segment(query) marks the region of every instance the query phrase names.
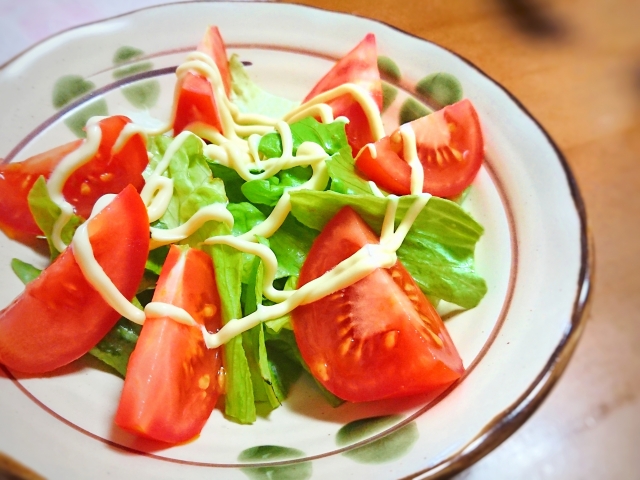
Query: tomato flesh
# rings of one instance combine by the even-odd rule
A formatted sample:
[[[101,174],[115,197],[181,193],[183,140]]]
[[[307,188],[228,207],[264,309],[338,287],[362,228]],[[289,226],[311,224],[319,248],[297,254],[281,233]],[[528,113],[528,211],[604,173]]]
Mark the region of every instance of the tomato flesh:
[[[353,49],[337,62],[327,74],[316,84],[302,102],[308,101],[322,93],[347,83],[353,83],[365,88],[378,107],[379,111],[382,107],[382,88],[377,63],[377,52],[375,36],[370,33]],[[363,109],[354,97],[348,93],[329,102],[335,117],[342,116],[349,118],[349,122],[345,127],[348,141],[355,155],[364,145],[375,140],[366,115]]]
[[[178,323],[170,318],[147,318],[129,363],[123,391],[115,420],[117,425],[138,435],[169,443],[184,442],[199,434],[214,408],[221,389],[220,385],[221,353],[218,349],[207,349],[200,330],[196,327]],[[173,244],[163,267],[153,299],[154,302],[163,302],[183,308],[201,325],[205,325],[208,331],[217,331],[221,326],[221,306],[211,258],[202,251],[191,249],[184,250]]]
[[[73,247],[69,247],[37,278],[28,284],[22,294],[0,313],[0,363],[18,371],[29,373],[43,373],[65,365],[85,354],[114,326],[120,316],[85,278],[74,257]],[[149,247],[148,215],[140,196],[132,186],[128,186],[103,210],[88,222],[89,236],[95,258],[112,281],[124,296],[130,299],[134,296],[143,274]]]
[[[199,124],[214,128],[223,134],[223,128],[212,86],[207,78],[195,72],[188,71],[176,84],[177,93],[177,100],[173,128],[174,136],[186,129],[193,127]],[[217,27],[209,27],[206,33],[198,47],[198,51],[205,53],[214,60],[219,71],[226,95],[230,95],[231,80],[226,51],[224,43]]]
[[[197,48],[197,50],[206,54],[213,58],[219,70],[221,77],[227,96],[231,94],[231,77],[229,69],[228,59],[224,42],[218,28],[210,25]]]
[[[148,158],[145,143],[140,135],[133,135],[118,153],[112,156],[112,148],[125,125],[131,121],[123,116],[114,116],[99,121],[102,137],[98,150],[91,160],[73,173],[64,185],[63,194],[66,200],[73,205],[77,214],[84,218],[88,218],[97,199],[108,193],[118,193],[131,183],[139,191],[144,184],[142,173],[148,162]],[[78,140],[53,149],[20,162],[0,165],[0,228],[11,238],[21,239],[42,234],[29,209],[27,197],[36,180],[41,176],[48,179],[55,168],[65,157],[81,145],[82,141]]]
[[[298,307],[291,313],[294,331],[302,356],[316,379],[331,392],[343,399],[354,402],[370,401],[429,392],[446,387],[459,378],[464,370],[461,359],[440,317],[399,261],[391,269],[378,269],[363,279],[348,287],[312,303]],[[302,268],[299,280],[301,286],[322,275],[367,244],[379,243],[379,239],[362,219],[348,206],[337,213],[316,239]]]
[[[58,163],[67,155],[80,146],[82,140],[77,140],[32,157],[25,161],[0,165],[0,227],[10,238],[21,239],[26,236],[36,236],[42,234],[29,209],[27,198],[30,190],[38,178],[43,175],[47,178]]]
[[[416,138],[417,154],[424,171],[423,191],[442,197],[453,197],[461,193],[471,184],[482,164],[484,153],[484,146],[481,128],[477,113],[469,100],[465,99],[407,124],[413,129]],[[356,167],[369,179],[385,190],[398,195],[405,195],[410,193],[411,170],[404,157],[403,149],[404,143],[400,133],[397,129],[393,134],[380,140],[373,145],[362,149],[356,158]]]
[[[117,153],[113,154],[112,150],[121,132],[130,121],[126,116],[113,116],[99,122],[102,133],[102,138],[97,152],[89,162],[76,170],[65,183],[63,191],[66,200],[74,206],[77,214],[84,218],[88,218],[97,199],[106,194],[118,193],[131,183],[139,192],[145,184],[142,174],[149,162],[144,138],[140,134],[133,135]]]

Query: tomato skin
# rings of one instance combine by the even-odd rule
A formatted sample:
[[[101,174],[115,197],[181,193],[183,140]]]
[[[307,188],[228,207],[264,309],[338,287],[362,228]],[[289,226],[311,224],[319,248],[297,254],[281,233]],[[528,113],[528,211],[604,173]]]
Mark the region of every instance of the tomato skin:
[[[88,218],[97,199],[106,193],[117,193],[132,183],[136,189],[140,190],[144,184],[142,173],[148,162],[145,143],[141,136],[136,134],[129,139],[117,154],[112,155],[111,150],[122,130],[131,121],[125,116],[113,116],[99,121],[102,137],[98,150],[92,159],[73,173],[64,185],[63,194],[66,200],[74,206],[77,214],[84,218]],[[48,179],[55,168],[63,158],[80,146],[83,141],[77,140],[22,161],[0,165],[0,227],[10,238],[21,239],[42,234],[29,209],[27,198],[30,190],[41,175]]]
[[[346,83],[354,83],[366,89],[378,106],[379,111],[382,107],[382,87],[377,62],[377,52],[375,36],[369,32],[358,45],[337,62],[327,74],[316,84],[305,98],[303,103],[326,91],[330,90]],[[363,146],[375,140],[372,133],[365,112],[352,95],[346,94],[328,102],[332,109],[335,117],[346,116],[350,121],[345,127],[347,138],[354,154],[358,152]]]
[[[82,139],[55,148],[43,153],[34,156],[25,161],[0,165],[0,227],[10,238],[21,239],[25,236],[34,236],[42,234],[29,209],[27,199],[29,191],[40,176],[48,177],[55,167],[63,158],[81,145]]]
[[[0,313],[0,362],[12,369],[27,373],[41,373],[50,371],[67,364],[88,352],[115,324],[120,316],[85,279],[74,257],[73,247],[69,247],[36,279],[28,284],[22,294]],[[142,278],[149,247],[148,215],[140,196],[132,186],[128,186],[101,212],[89,221],[88,231],[95,258],[123,295],[128,298],[133,297]]]
[[[461,359],[440,317],[399,261],[391,269],[379,269],[352,285],[315,302],[295,308],[291,316],[297,343],[303,357],[315,378],[338,397],[354,402],[370,401],[429,392],[446,387],[459,378],[464,370]],[[379,243],[379,239],[359,216],[349,207],[345,207],[327,224],[314,243],[302,268],[299,281],[299,287],[320,276],[354,253],[366,244]]]
[[[91,160],[73,173],[64,185],[63,194],[68,202],[74,205],[76,214],[84,218],[88,218],[97,199],[106,194],[118,193],[131,183],[139,192],[145,184],[142,174],[149,161],[145,141],[140,134],[132,135],[119,152],[112,154],[112,149],[121,132],[130,121],[126,116],[111,116],[99,122],[102,133],[102,138],[97,152]]]
[[[422,164],[424,172],[423,191],[442,197],[453,197],[461,193],[471,184],[482,164],[484,153],[484,145],[480,123],[477,113],[467,98],[443,109],[409,123],[415,133],[418,157]],[[363,148],[356,157],[356,167],[369,179],[385,190],[398,195],[410,194],[410,184],[411,170],[403,156],[403,141],[398,131],[390,135],[374,143],[373,154],[371,147]],[[434,138],[443,139],[442,129],[447,129],[448,142],[435,145]]]
[[[207,54],[212,58],[213,58],[220,72],[221,77],[227,96],[231,94],[231,77],[229,69],[228,59],[224,42],[218,28],[215,26],[209,26],[197,49],[199,51]]]
[[[181,324],[167,317],[147,319],[129,362],[122,395],[115,419],[117,425],[138,435],[169,443],[178,443],[186,441],[199,434],[214,408],[221,389],[219,376],[223,358],[219,349],[207,350],[199,328]],[[163,267],[153,299],[154,302],[165,302],[185,309],[201,325],[205,325],[209,331],[217,331],[222,326],[220,298],[218,292],[211,258],[202,251],[191,249],[184,250],[173,244]]]
[[[206,78],[191,72],[187,72],[178,82],[176,87],[179,91],[173,128],[173,134],[176,136],[183,131],[195,124],[201,124],[215,128],[217,131],[222,132],[222,124],[215,99],[213,93],[212,86]]]
[[[177,82],[176,89],[178,93],[173,128],[174,136],[196,124],[202,124],[214,128],[223,134],[223,128],[212,86],[207,78],[195,72],[189,71]],[[229,96],[231,89],[231,78],[228,63],[228,58],[223,40],[217,27],[212,26],[208,29],[200,43],[197,50],[210,56],[215,62],[220,73],[225,92]]]

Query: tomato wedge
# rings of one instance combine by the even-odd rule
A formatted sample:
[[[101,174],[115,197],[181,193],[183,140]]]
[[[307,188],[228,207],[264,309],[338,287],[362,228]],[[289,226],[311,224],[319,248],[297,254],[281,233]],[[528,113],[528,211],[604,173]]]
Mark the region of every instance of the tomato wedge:
[[[308,101],[322,93],[347,83],[354,83],[366,89],[378,106],[379,111],[382,107],[382,89],[379,72],[377,65],[377,52],[375,35],[369,33],[358,45],[337,62],[327,74],[316,84],[302,102]],[[347,138],[354,154],[358,152],[365,144],[373,142],[374,138],[365,112],[355,98],[351,95],[345,94],[329,102],[335,117],[346,116],[350,120],[346,127]]]
[[[222,364],[221,352],[217,349],[207,350],[200,329],[165,318],[147,318],[134,351],[130,358],[123,391],[115,420],[117,425],[138,435],[169,443],[184,442],[199,434],[214,408],[220,392],[220,372]],[[217,331],[222,326],[220,298],[218,292],[211,258],[203,252],[173,245],[163,267],[153,299],[154,302],[163,302],[185,309],[200,325],[204,325],[209,331]]]
[[[176,84],[177,98],[173,129],[174,136],[193,125],[199,123],[216,129],[220,132],[224,132],[212,86],[207,78],[195,72],[188,71]],[[210,25],[197,50],[210,56],[215,62],[220,73],[225,92],[229,96],[231,89],[231,78],[229,70],[227,54],[223,40],[217,27]]]
[[[0,313],[0,362],[10,368],[27,373],[43,373],[65,365],[85,354],[114,326],[120,316],[85,278],[74,257],[73,247],[69,247],[36,279],[28,284],[22,294]],[[89,236],[95,258],[112,281],[125,297],[132,299],[142,278],[149,248],[149,229],[146,209],[139,195],[132,186],[128,186],[100,213],[88,221]]]
[[[63,191],[66,200],[74,206],[77,214],[84,218],[88,218],[97,199],[106,193],[117,193],[132,183],[139,191],[144,184],[142,173],[148,162],[148,158],[144,139],[139,135],[132,136],[118,153],[112,155],[112,149],[121,131],[131,121],[125,116],[112,116],[99,122],[102,138],[98,151],[90,161],[75,171],[66,182]],[[20,162],[0,165],[0,228],[11,238],[21,239],[42,234],[29,209],[27,197],[36,180],[41,176],[48,178],[62,159],[81,145],[82,141],[78,140],[53,149]]]
[[[484,157],[484,146],[481,128],[478,116],[472,104],[467,98],[443,109],[409,123],[415,134],[418,157],[422,164],[424,172],[423,191],[442,197],[453,197],[461,193],[470,185],[480,168]],[[410,184],[411,170],[404,158],[403,149],[404,143],[400,133],[397,129],[394,133],[361,150],[356,158],[356,167],[369,179],[373,181],[380,187],[394,194],[403,195],[410,193]]]
[[[447,386],[459,378],[464,370],[461,359],[440,317],[399,261],[391,269],[377,269],[365,278],[348,287],[312,303],[298,307],[291,314],[297,344],[314,377],[331,392],[343,399],[354,402],[370,401],[429,392]],[[327,272],[367,244],[379,243],[379,239],[362,219],[350,207],[344,207],[329,222],[314,242],[300,273],[299,287]]]

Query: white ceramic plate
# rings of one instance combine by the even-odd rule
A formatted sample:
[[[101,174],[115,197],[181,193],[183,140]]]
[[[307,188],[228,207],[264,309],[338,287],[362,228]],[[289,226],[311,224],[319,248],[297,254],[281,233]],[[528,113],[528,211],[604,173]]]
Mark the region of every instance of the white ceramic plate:
[[[447,324],[468,370],[462,380],[435,402],[425,397],[332,408],[323,403],[308,381],[299,381],[286,405],[249,427],[226,421],[216,409],[200,437],[187,445],[158,449],[115,428],[112,421],[123,380],[85,360],[44,377],[28,378],[0,368],[0,452],[50,478],[131,478],[189,478],[221,476],[231,478],[311,478],[368,478],[433,477],[458,471],[487,453],[522,423],[550,389],[574,347],[588,293],[589,268],[584,211],[576,186],[563,158],[548,136],[515,99],[477,68],[447,50],[372,20],[291,5],[255,3],[189,3],[155,7],[70,30],[44,41],[4,66],[0,73],[0,102],[3,106],[0,155],[14,162],[74,138],[73,128],[89,113],[127,114],[135,118],[167,118],[172,100],[173,70],[195,46],[208,24],[218,25],[231,53],[239,54],[252,78],[269,92],[299,101],[327,69],[370,31],[376,34],[380,54],[393,60],[402,76],[394,79],[387,60],[386,79],[399,92],[384,118],[392,126],[421,79],[432,73],[445,72],[458,79],[466,97],[472,100],[483,122],[487,159],[464,206],[486,227],[477,250],[477,268],[487,281],[489,292],[478,307],[452,318]],[[8,267],[14,256],[44,266],[45,260],[29,249],[2,237],[0,243],[0,307],[8,304],[23,288]],[[239,461],[240,452],[266,445],[284,448],[265,448],[255,464]],[[383,416],[385,421],[351,422]]]

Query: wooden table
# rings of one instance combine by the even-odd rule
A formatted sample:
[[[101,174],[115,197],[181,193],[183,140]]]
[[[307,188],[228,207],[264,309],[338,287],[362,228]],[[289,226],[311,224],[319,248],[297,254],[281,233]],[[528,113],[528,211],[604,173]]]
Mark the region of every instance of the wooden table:
[[[303,0],[298,3],[370,17],[442,45],[466,57],[513,93],[539,120],[566,155],[584,197],[595,250],[595,279],[586,328],[567,370],[540,409],[513,436],[471,468],[458,476],[462,479],[570,479],[583,478],[640,479],[640,217],[640,27],[640,2],[632,0],[537,1],[533,0],[454,1],[378,0]]]
[[[597,1],[543,0],[436,0],[428,1],[406,0],[303,0],[298,3],[370,17],[445,46],[472,61],[519,98],[549,132],[565,154],[573,170],[585,200],[596,252],[595,281],[586,328],[569,367],[540,409],[513,436],[458,478],[465,479],[509,479],[640,478],[640,276],[637,272],[640,262],[640,165],[640,125],[640,3],[636,0]],[[67,24],[55,23],[43,36],[74,24],[97,19],[60,17]],[[125,11],[157,2],[141,0],[114,6]],[[83,2],[84,12],[98,11],[107,5],[99,2]]]

